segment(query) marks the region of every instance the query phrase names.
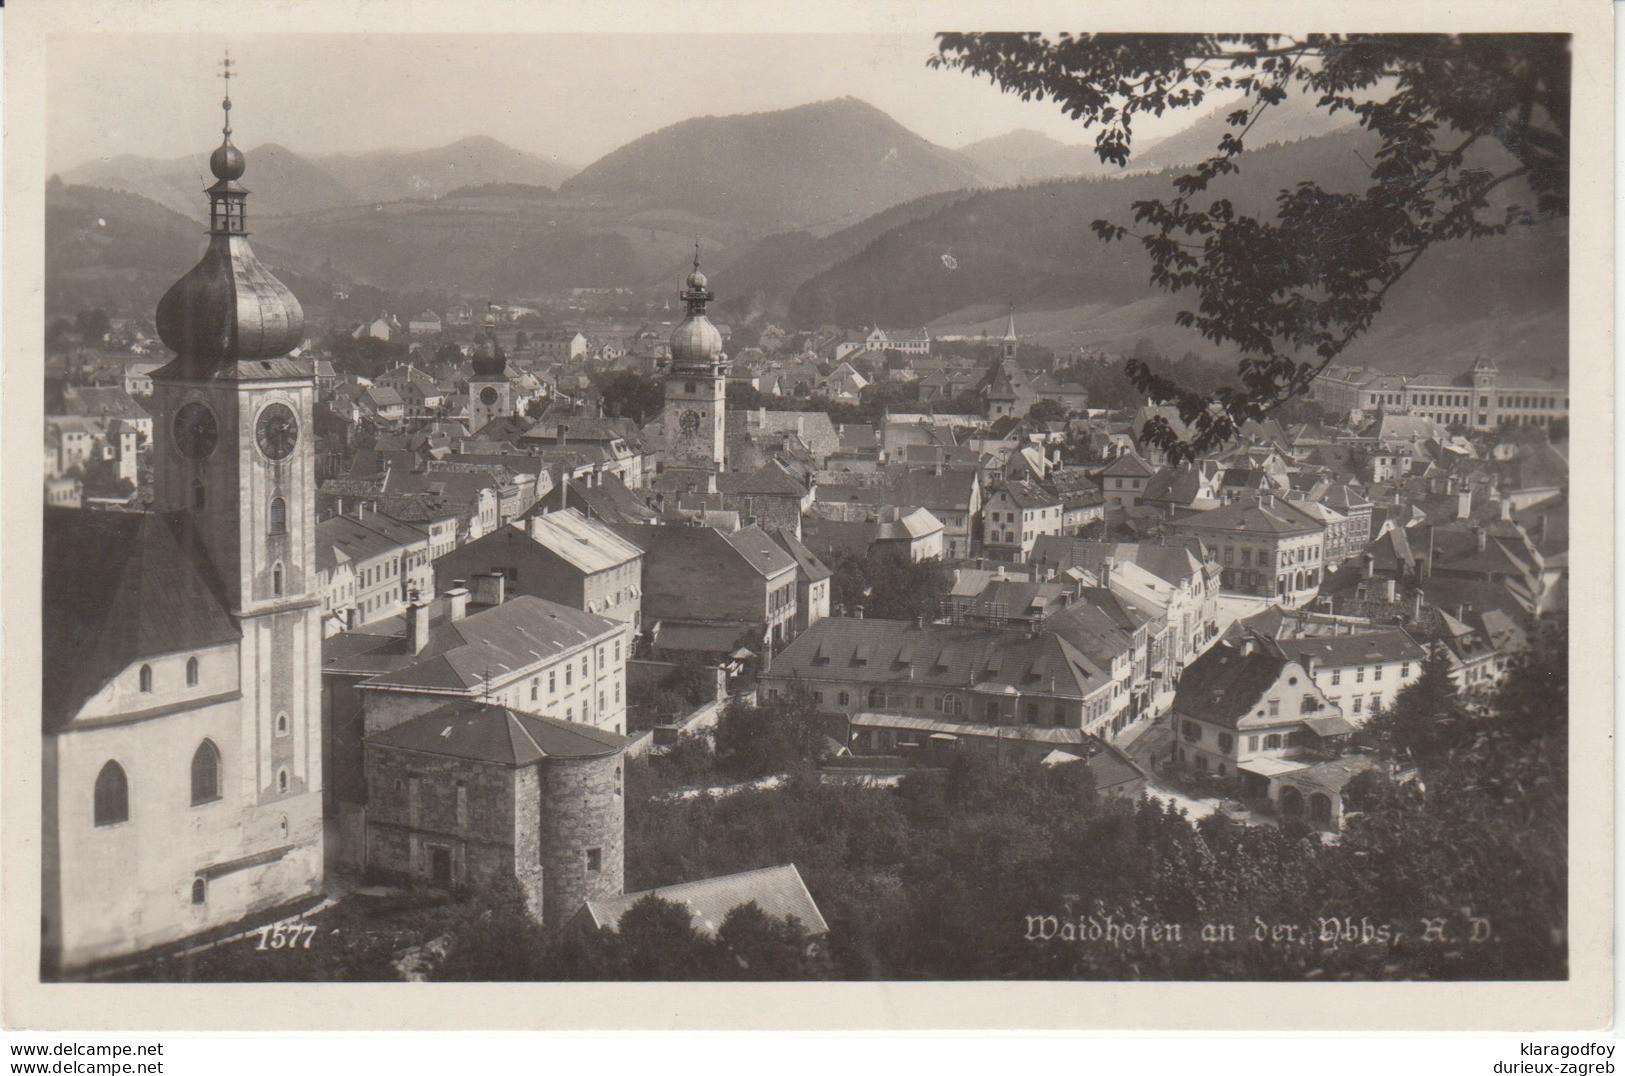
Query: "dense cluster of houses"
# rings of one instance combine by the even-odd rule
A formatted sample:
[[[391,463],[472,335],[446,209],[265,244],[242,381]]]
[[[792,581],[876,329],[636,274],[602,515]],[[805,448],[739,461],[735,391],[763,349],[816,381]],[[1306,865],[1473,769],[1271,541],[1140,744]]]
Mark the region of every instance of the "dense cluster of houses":
[[[245,596],[204,615],[176,612],[187,632],[140,631],[102,646],[104,673],[47,716],[69,787],[105,752],[123,753],[94,774],[95,834],[51,837],[75,856],[112,855],[146,754],[97,731],[151,703],[159,680],[176,714],[208,706],[218,726],[193,756],[194,806],[220,799],[223,773],[254,763],[277,775],[265,802],[315,797],[273,820],[258,803],[246,853],[226,826],[202,867],[169,855],[111,915],[142,929],[89,928],[71,865],[52,891],[47,947],[67,965],[204,931],[310,884],[312,841],[354,868],[455,888],[517,876],[543,920],[614,921],[622,909],[623,758],[642,743],[631,719],[656,674],[687,664],[716,669],[718,684],[813,700],[837,756],[876,769],[932,765],[958,749],[1088,768],[1103,793],[1136,795],[1161,773],[1211,780],[1263,811],[1337,829],[1344,785],[1373,763],[1347,741],[1438,653],[1469,698],[1494,689],[1544,617],[1567,610],[1566,389],[1535,389],[1479,360],[1460,378],[1402,378],[1338,369],[1321,387],[1322,421],[1250,423],[1232,444],[1193,463],[1171,464],[1143,434],[1152,419],[1184,429],[1172,408],[1096,409],[1065,372],[1026,369],[1012,316],[1004,336],[942,356],[925,330],[765,330],[737,357],[704,311],[711,295],[697,262],[680,296],[688,316],[620,335],[559,327],[499,347],[497,312],[480,327],[468,307],[356,324],[351,336],[413,341],[403,361],[370,378],[337,371],[330,357],[291,335],[248,370],[239,355],[210,357],[240,380],[203,406],[189,352],[160,367],[143,339],[91,362],[53,357],[65,385],[46,420],[46,503],[135,521],[106,535],[158,549],[108,582],[108,608],[154,600],[155,586],[206,595],[213,557],[242,568]],[[834,572],[871,553],[942,565],[952,584],[911,619],[876,619],[859,598],[833,605]],[[320,706],[266,697],[272,729],[235,730],[241,691],[281,693],[283,676],[252,687],[219,647],[247,656],[253,603],[300,620],[274,651]],[[684,897],[703,904],[736,891],[807,911],[806,889],[789,866],[750,879],[709,880]],[[859,423],[832,420],[828,402],[857,402],[876,381],[914,383],[919,405]],[[650,416],[605,414],[605,379],[627,370],[657,377],[665,406]],[[229,508],[254,531],[189,543],[185,528],[215,526]],[[113,623],[101,609],[73,631],[117,634],[155,609]],[[745,383],[763,398],[757,407],[728,409],[726,386]],[[149,912],[171,889],[189,896],[173,915]],[[244,408],[241,424],[199,418],[209,408]],[[295,417],[266,427],[267,398]],[[237,455],[215,452],[224,437],[245,438]],[[64,536],[84,517],[52,515]]]

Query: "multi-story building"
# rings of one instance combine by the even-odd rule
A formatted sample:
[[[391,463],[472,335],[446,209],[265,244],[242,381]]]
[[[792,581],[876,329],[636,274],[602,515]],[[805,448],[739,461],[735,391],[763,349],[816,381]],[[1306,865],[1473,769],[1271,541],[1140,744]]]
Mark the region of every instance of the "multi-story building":
[[[402,523],[380,513],[363,511],[354,516],[336,516],[316,524],[317,582],[324,612],[349,629],[398,615],[414,593],[432,594],[433,577],[429,534],[413,525]]]
[[[1133,453],[1123,453],[1097,473],[1106,505],[1110,508],[1126,508],[1135,506],[1157,472],[1148,462]]]
[[[1171,533],[1203,541],[1210,561],[1222,567],[1221,588],[1230,592],[1274,599],[1288,606],[1297,606],[1315,598],[1325,566],[1323,524],[1301,512],[1287,499],[1268,494],[1185,517],[1169,523]]]
[[[508,594],[527,594],[625,622],[635,635],[641,628],[643,551],[602,523],[589,519],[573,508],[528,517],[521,523],[508,525],[437,558],[432,569],[440,590],[449,589],[457,578],[466,580],[481,572],[502,572]]]
[[[806,689],[822,712],[852,717],[880,712],[898,718],[993,727],[1009,726],[1079,732],[1098,725],[1112,708],[1113,677],[1059,635],[983,627],[922,624],[917,622],[831,617],[814,624],[779,655],[758,680],[768,699]],[[898,745],[893,729],[868,725],[869,749],[890,750]]]
[[[1504,425],[1548,425],[1569,415],[1569,388],[1563,383],[1517,375],[1503,375],[1491,357],[1480,356],[1460,375],[1427,373],[1406,377],[1351,367],[1330,367],[1313,382],[1312,397],[1337,409],[1370,413],[1382,411],[1420,415],[1447,426],[1457,425],[1480,431]]]
[[[1281,762],[1310,749],[1342,738],[1354,729],[1315,681],[1312,656],[1289,658],[1280,643],[1250,632],[1236,642],[1220,641],[1186,668],[1173,703],[1172,718],[1175,733],[1174,762],[1233,781],[1239,789],[1257,795]]]
[[[789,641],[797,610],[797,562],[755,525],[731,531],[715,527],[672,525],[612,525],[616,532],[644,551],[642,613],[645,624],[735,626],[740,637],[748,635],[757,648],[780,647]]]
[[[479,702],[625,734],[625,670],[630,648],[627,624],[527,595],[506,598],[503,575],[491,573],[472,579],[482,601],[477,604],[467,588],[453,588],[434,600],[413,602],[401,616],[333,636],[322,643],[322,715],[326,733],[329,807],[343,820],[345,803],[359,807],[368,801],[362,752],[365,740],[454,701]]]
[[[795,533],[786,528],[775,528],[767,531],[770,537],[796,561],[796,608],[791,631],[798,636],[810,626],[830,614],[831,570],[799,540]]]
[[[1061,497],[1031,482],[1007,482],[996,485],[988,494],[983,505],[983,528],[982,543],[986,555],[992,558],[1020,562],[1028,559],[1037,540],[1046,535],[1061,535],[1064,525],[1064,512]]]

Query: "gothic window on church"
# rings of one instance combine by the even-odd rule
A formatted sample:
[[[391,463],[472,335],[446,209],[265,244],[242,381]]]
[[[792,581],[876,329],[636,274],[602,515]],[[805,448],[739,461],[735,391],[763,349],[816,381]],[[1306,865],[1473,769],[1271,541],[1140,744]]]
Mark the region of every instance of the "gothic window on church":
[[[129,815],[127,778],[123,769],[116,761],[108,761],[101,770],[96,780],[93,797],[93,821],[96,826],[111,825],[128,821]]]
[[[151,693],[153,690],[153,672],[150,665],[145,664],[140,667],[138,676],[139,690],[144,693]]]
[[[278,712],[275,725],[276,735],[281,736],[286,736],[289,731],[289,724],[287,712]]]
[[[287,530],[287,513],[285,500],[280,497],[274,497],[270,503],[269,511],[270,521],[269,530],[272,535],[286,534]]]
[[[279,564],[273,568],[272,579],[272,588],[273,596],[278,597],[282,597],[284,590],[284,575],[282,566]]]
[[[286,793],[289,788],[289,781],[288,772],[285,768],[278,771],[278,793]]]
[[[194,754],[191,765],[191,803],[195,806],[220,799],[220,752],[210,740],[205,739],[199,746]]]
[[[197,658],[193,657],[188,659],[185,668],[186,683],[188,687],[193,687],[197,686],[199,679],[199,663]]]
[[[194,880],[191,889],[191,903],[194,905],[203,905],[206,901],[206,897],[207,887],[204,879],[199,878]]]

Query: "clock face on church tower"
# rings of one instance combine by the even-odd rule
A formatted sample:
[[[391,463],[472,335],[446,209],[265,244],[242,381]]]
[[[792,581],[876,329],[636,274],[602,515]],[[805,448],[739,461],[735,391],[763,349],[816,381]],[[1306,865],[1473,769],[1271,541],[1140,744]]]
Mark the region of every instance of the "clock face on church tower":
[[[680,430],[687,435],[691,435],[698,431],[701,424],[701,418],[698,412],[691,408],[682,412],[679,418]]]
[[[206,459],[216,447],[219,433],[217,421],[212,411],[203,403],[193,400],[185,404],[177,411],[173,423],[172,434],[177,447],[183,456],[192,460]]]
[[[493,405],[497,402],[499,395],[497,389],[493,386],[487,386],[482,388],[479,394],[479,398],[482,403],[488,406]]]
[[[281,461],[291,455],[298,441],[299,430],[298,421],[292,410],[282,403],[272,403],[261,412],[256,427],[256,441],[266,457],[274,461]]]

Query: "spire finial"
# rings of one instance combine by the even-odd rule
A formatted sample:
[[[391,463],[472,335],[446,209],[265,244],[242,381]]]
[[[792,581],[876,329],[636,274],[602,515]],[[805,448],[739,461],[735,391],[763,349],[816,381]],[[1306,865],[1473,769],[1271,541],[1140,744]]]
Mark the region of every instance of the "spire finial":
[[[700,244],[697,239],[694,244],[695,250],[693,262],[693,268],[698,272],[700,265]]]
[[[231,59],[227,50],[221,63],[221,76],[224,82],[225,90],[222,105],[224,116],[223,134],[228,140],[231,134],[230,119],[231,101],[229,95],[229,81],[233,76],[232,70],[234,63]]]

